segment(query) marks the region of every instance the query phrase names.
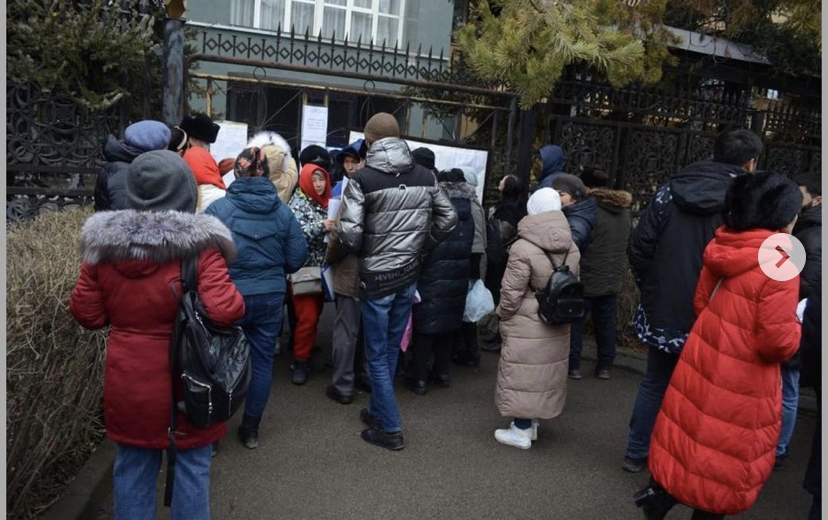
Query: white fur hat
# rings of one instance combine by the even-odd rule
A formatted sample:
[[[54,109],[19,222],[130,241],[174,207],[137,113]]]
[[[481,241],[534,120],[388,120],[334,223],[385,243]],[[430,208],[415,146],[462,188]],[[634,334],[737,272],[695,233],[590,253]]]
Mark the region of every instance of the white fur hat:
[[[268,160],[271,161],[276,157],[282,156],[282,164],[274,165],[270,166],[271,170],[278,166],[282,172],[287,168],[287,162],[291,158],[290,154],[291,150],[289,144],[282,136],[277,133],[268,131],[258,133],[251,138],[247,145],[247,148],[255,147],[262,148],[268,157]],[[277,148],[279,153],[275,155],[271,147]]]

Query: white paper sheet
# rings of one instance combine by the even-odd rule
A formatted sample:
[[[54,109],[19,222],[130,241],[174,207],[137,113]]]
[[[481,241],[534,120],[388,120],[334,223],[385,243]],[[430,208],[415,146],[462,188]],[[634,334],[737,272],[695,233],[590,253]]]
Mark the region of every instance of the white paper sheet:
[[[482,205],[487,164],[489,152],[485,150],[478,150],[455,147],[448,145],[439,145],[406,139],[407,143],[412,151],[420,147],[426,147],[435,153],[435,167],[438,171],[451,168],[470,167],[474,172],[478,180],[476,191]],[[351,131],[348,142],[353,142],[364,137],[363,133]]]
[[[303,109],[301,143],[302,150],[310,145],[318,145],[324,147],[326,146],[328,119],[328,108],[324,106],[305,105]]]
[[[216,142],[210,145],[210,150],[211,154],[217,163],[226,158],[232,158],[234,161],[246,146],[248,139],[248,124],[229,121],[218,121],[217,123],[221,127],[218,133]]]

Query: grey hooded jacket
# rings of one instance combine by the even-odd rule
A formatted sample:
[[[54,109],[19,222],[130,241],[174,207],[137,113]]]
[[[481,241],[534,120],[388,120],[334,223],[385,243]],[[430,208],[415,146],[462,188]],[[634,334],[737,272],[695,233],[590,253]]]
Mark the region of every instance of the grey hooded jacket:
[[[338,223],[338,229],[343,248],[359,256],[360,297],[368,299],[378,299],[418,281],[423,257],[432,248],[447,237],[457,224],[457,215],[449,199],[440,188],[433,173],[413,162],[408,145],[400,138],[384,138],[372,144],[367,154],[365,167],[354,174],[343,195],[341,217]]]

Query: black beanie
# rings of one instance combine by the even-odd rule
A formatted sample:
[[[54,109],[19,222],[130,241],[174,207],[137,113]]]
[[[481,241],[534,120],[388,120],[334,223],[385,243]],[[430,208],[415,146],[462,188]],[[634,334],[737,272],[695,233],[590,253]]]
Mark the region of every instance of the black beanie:
[[[142,211],[156,211],[173,210],[191,213],[195,213],[197,202],[197,186],[194,174],[184,159],[174,152],[167,150],[145,152],[138,156],[128,167],[125,186],[127,208]]]
[[[331,169],[331,156],[327,149],[321,146],[315,145],[310,145],[300,152],[299,159],[300,165],[303,166],[307,164],[313,164],[328,171]]]
[[[412,151],[411,154],[415,164],[425,167],[426,169],[433,170],[435,169],[435,156],[434,152],[429,149],[425,147],[421,147]]]
[[[791,223],[801,210],[802,195],[796,184],[785,176],[768,172],[761,172],[753,174],[744,174],[737,177],[733,182],[727,194],[726,224],[735,231],[742,231],[755,228],[777,231]]]
[[[210,117],[203,113],[195,113],[185,116],[179,127],[191,137],[198,139],[207,143],[215,143],[220,126],[214,122]]]

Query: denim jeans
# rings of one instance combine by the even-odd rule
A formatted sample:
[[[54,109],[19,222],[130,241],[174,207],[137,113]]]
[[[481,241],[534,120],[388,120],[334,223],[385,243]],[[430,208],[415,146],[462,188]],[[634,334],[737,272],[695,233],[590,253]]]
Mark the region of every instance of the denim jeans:
[[[252,373],[252,380],[245,401],[244,413],[249,416],[258,418],[262,416],[270,394],[275,350],[281,331],[283,319],[283,308],[285,295],[281,293],[248,296],[245,297],[245,314],[237,324],[241,326],[250,345],[250,354]]]
[[[797,414],[799,395],[799,384],[800,374],[799,370],[792,370],[781,367],[782,391],[782,422],[780,436],[777,446],[776,455],[778,457],[786,454],[790,442],[794,431]]]
[[[626,456],[635,459],[642,459],[648,456],[650,440],[656,419],[671,377],[680,356],[667,353],[651,346],[649,351],[645,376],[640,385],[629,425],[630,427]]]
[[[360,299],[366,353],[371,381],[371,394],[368,411],[371,416],[379,418],[381,427],[386,433],[394,433],[403,430],[393,387],[393,382],[396,371],[402,337],[412,308],[415,285],[413,284],[387,296],[375,300]]]
[[[156,516],[156,488],[159,471],[161,466],[163,450],[145,449],[119,444],[114,464],[113,475],[113,490],[115,510],[115,520],[154,520]],[[170,520],[209,520],[209,488],[211,456],[211,445],[177,452]]]
[[[588,313],[592,313],[595,337],[597,345],[597,363],[596,370],[611,369],[616,351],[615,325],[617,297],[616,293],[604,296],[585,298],[586,311],[583,319],[572,324],[569,363],[569,370],[579,370],[583,345],[584,326]]]

